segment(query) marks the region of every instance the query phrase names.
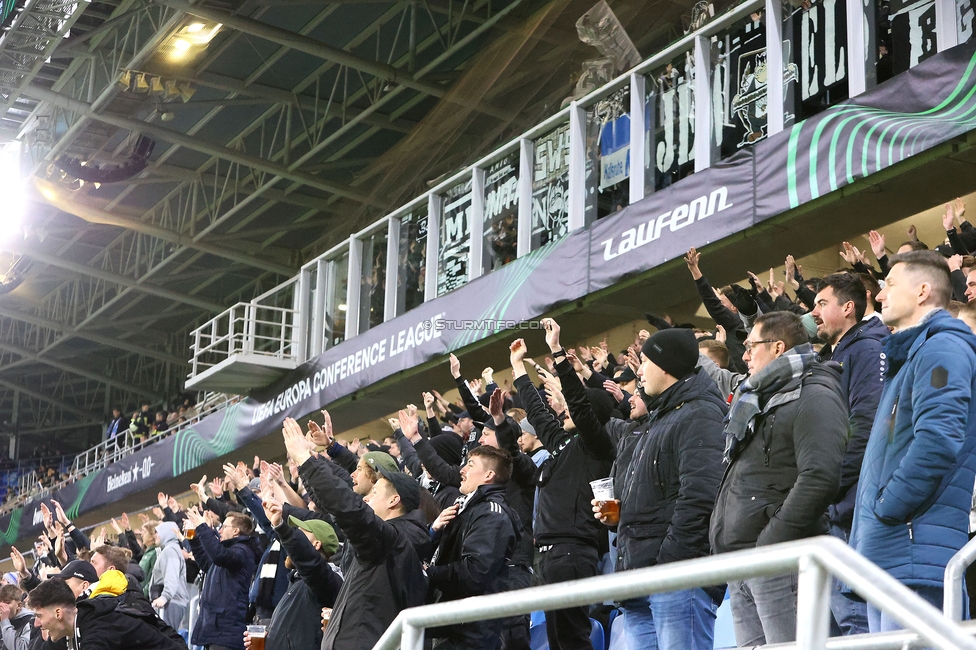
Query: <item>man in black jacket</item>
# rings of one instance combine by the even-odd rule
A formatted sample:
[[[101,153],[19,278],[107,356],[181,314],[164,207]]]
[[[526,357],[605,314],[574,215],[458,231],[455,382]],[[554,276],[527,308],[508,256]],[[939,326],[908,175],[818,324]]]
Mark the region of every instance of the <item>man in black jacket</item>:
[[[800,317],[788,312],[774,312],[760,316],[744,343],[750,376],[739,387],[734,397],[726,427],[726,460],[730,463],[720,486],[710,525],[710,543],[714,554],[795,540],[828,532],[826,510],[838,491],[848,432],[848,416],[840,385],[841,373],[835,366],[818,362]],[[729,583],[736,638],[739,646],[794,642],[796,633],[796,574],[769,578],[756,578]]]
[[[524,362],[528,349],[523,339],[517,339],[510,347],[514,384],[528,419],[539,438],[552,455],[540,468],[540,492],[533,529],[537,554],[537,577],[543,585],[596,576],[600,555],[608,546],[607,530],[592,516],[590,482],[608,476],[614,456],[614,446],[597,436],[590,426],[578,427],[569,417],[561,422],[546,405],[527,375]],[[585,607],[546,612],[547,636],[551,650],[591,650],[589,617]],[[557,371],[572,370],[556,340],[553,357],[558,360]],[[607,422],[611,411],[609,407],[598,421]]]
[[[694,334],[688,329],[661,330],[643,342],[640,373],[649,417],[635,442],[632,435],[623,439],[623,444],[634,443],[627,457],[619,455],[614,490],[620,502],[620,516],[617,528],[617,570],[634,569],[709,555],[708,524],[722,474],[723,427],[726,405],[714,382],[703,372],[696,370],[699,352]],[[626,601],[625,630],[629,647],[656,647],[665,650],[712,650],[715,616],[725,590],[696,588]],[[601,518],[599,505],[593,500],[595,517]]]
[[[73,592],[62,580],[54,578],[43,583],[30,592],[28,604],[35,613],[35,625],[48,633],[52,642],[64,638],[73,639],[73,647],[79,650],[127,650],[131,648],[150,650],[186,650],[186,645],[166,635],[156,627],[152,610],[140,611],[125,607],[122,597],[103,595],[76,602]]]
[[[313,450],[295,419],[285,418],[283,436],[289,457],[299,465],[299,475],[317,506],[331,514],[345,535],[353,554],[322,642],[321,650],[359,650],[372,647],[402,609],[423,604],[427,589],[421,558],[429,557],[431,541],[427,530],[428,522],[419,510],[420,488],[417,481],[403,474],[392,474],[394,480],[380,479],[365,498],[356,494],[342,478],[341,469],[325,458],[313,456]],[[400,412],[401,423],[407,419],[406,412]]]
[[[837,273],[822,279],[812,313],[818,328],[818,336],[825,345],[820,359],[834,361],[842,366],[842,390],[847,399],[850,417],[850,436],[843,461],[840,487],[828,511],[831,535],[848,542],[850,538],[860,470],[882,392],[885,367],[883,344],[890,334],[886,325],[877,317],[864,318],[867,305],[867,292],[861,279],[854,273]],[[831,612],[840,632],[846,635],[868,633],[867,605],[861,598],[836,583],[831,598]]]
[[[745,333],[745,325],[740,317],[739,312],[728,296],[714,289],[700,270],[700,253],[692,247],[684,258],[706,310],[715,323],[724,327],[728,335],[727,344],[730,354],[730,369],[736,371],[742,371],[741,355],[744,351],[742,347],[738,333]]]
[[[428,602],[440,602],[499,592],[507,586],[508,560],[512,557],[520,526],[519,518],[505,503],[505,486],[511,477],[512,461],[508,452],[484,444],[470,451],[467,464],[461,469],[460,502],[443,511],[431,528],[439,543],[427,570],[429,583]],[[498,619],[451,626],[432,630],[431,638],[444,640],[434,646],[441,650],[494,650],[499,647],[502,622]]]
[[[290,572],[290,586],[276,607],[268,627],[265,647],[271,650],[284,649],[318,648],[323,636],[320,620],[320,613],[323,607],[333,607],[343,582],[341,577],[328,561],[339,547],[338,537],[331,525],[320,519],[300,520],[292,516],[286,520],[282,513],[282,504],[272,496],[265,499],[265,513],[287,555],[285,566]],[[245,638],[245,646],[249,646],[249,639]]]

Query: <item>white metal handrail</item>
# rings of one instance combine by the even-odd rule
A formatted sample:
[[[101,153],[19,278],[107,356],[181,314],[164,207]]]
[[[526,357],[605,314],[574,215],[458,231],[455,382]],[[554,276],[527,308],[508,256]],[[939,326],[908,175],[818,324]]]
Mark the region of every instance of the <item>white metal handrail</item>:
[[[944,575],[944,602],[943,609],[945,617],[954,621],[962,621],[964,617],[963,607],[964,603],[963,594],[963,582],[967,568],[976,561],[976,538],[973,538],[955,554],[947,564]]]
[[[154,436],[150,436],[141,441],[136,441],[132,433],[128,430],[112,439],[106,440],[80,454],[76,457],[69,477],[35,495],[22,491],[12,500],[0,506],[0,514],[4,514],[27,503],[35,496],[44,496],[60,489],[90,473],[102,469],[123,458],[132,455],[143,448],[196,423],[208,416],[242,400],[240,395],[220,395],[215,399],[211,397],[203,401],[204,407],[194,416]]]
[[[587,110],[614,93],[629,86],[631,95],[630,171],[628,200],[632,203],[645,198],[644,100],[646,84],[654,82],[648,75],[686,54],[694,61],[695,72],[692,84],[694,115],[687,116],[697,133],[692,154],[695,171],[705,170],[715,162],[712,148],[713,110],[710,84],[712,39],[758,12],[765,13],[766,41],[777,45],[767,50],[771,79],[781,76],[771,71],[785,68],[780,45],[787,36],[782,33],[783,7],[779,0],[744,0],[698,29],[679,38],[623,74],[553,114],[468,166],[442,177],[422,195],[411,200],[305,264],[299,274],[259,296],[251,304],[269,300],[284,304],[290,302],[295,306],[291,328],[277,330],[282,357],[301,363],[320,352],[325,329],[324,301],[317,295],[332,289],[300,280],[310,275],[321,262],[347,257],[345,272],[346,288],[345,340],[362,332],[359,312],[362,241],[380,229],[387,228],[388,239],[386,287],[396,287],[399,273],[395,252],[399,243],[399,219],[413,210],[427,207],[426,287],[421,287],[427,301],[436,297],[438,252],[437,227],[444,191],[470,178],[472,184],[487,167],[507,155],[519,154],[518,258],[530,252],[531,208],[535,140],[569,123],[568,230],[585,227],[584,129],[579,126],[586,121]],[[863,34],[871,27],[861,4],[847,1],[846,71],[851,98],[868,90]],[[233,348],[205,344],[203,333],[226,316],[222,314],[194,332],[190,380],[216,364],[204,355],[234,355]],[[944,51],[958,42],[955,0],[934,0],[938,51]],[[780,84],[769,84],[766,133],[771,136],[783,130],[786,111],[784,91]],[[482,237],[471,238],[468,283],[481,273]],[[385,296],[384,321],[398,316],[395,297]],[[485,197],[480,192],[472,192],[472,214],[482,214]],[[244,344],[255,342],[246,334]],[[244,328],[253,333],[253,323]]]
[[[216,365],[217,361],[207,361],[206,354],[222,361],[238,353],[270,357],[282,360],[296,360],[293,331],[299,314],[293,308],[262,304],[253,301],[249,303],[239,303],[215,317],[191,333],[192,377],[203,369]]]
[[[899,630],[890,632],[832,637],[828,639],[825,646],[826,650],[903,650],[927,648],[929,644],[916,633],[909,630]],[[797,650],[798,643],[782,643],[762,646],[763,650]],[[976,635],[976,621],[966,621],[958,624],[970,636]]]
[[[521,615],[540,610],[553,610],[726,583],[730,581],[798,573],[796,647],[800,650],[825,650],[829,636],[830,596],[833,586],[832,576],[841,579],[862,597],[939,650],[976,650],[976,642],[958,624],[943,617],[939,611],[886,572],[837,539],[825,536],[618,573],[611,575],[429,605],[402,610],[372,650],[423,650],[426,628]]]

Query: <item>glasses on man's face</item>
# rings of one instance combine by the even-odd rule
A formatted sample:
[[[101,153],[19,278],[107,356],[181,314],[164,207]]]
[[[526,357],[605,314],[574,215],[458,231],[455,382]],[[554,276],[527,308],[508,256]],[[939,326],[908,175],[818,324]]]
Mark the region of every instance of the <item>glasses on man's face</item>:
[[[760,340],[756,341],[744,341],[743,345],[746,351],[751,354],[754,348],[759,345],[769,343],[776,342],[776,340]]]

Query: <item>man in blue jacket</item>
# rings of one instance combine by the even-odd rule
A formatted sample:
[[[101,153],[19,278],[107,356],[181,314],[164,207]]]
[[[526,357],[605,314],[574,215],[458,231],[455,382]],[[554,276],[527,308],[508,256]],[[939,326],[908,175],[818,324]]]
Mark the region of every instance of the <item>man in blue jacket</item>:
[[[825,344],[820,355],[822,361],[832,360],[842,366],[841,383],[850,414],[850,433],[842,466],[841,481],[836,497],[828,510],[831,534],[847,542],[850,536],[857,485],[865,449],[875,417],[883,386],[884,362],[882,347],[890,332],[879,318],[873,315],[866,318],[867,292],[861,279],[854,273],[838,273],[823,278],[812,313],[817,325],[818,338]],[[831,611],[839,631],[845,635],[864,633],[868,631],[866,602],[837,583],[831,598]]]
[[[194,558],[206,574],[200,600],[200,614],[191,633],[191,642],[195,645],[202,645],[211,650],[244,650],[243,638],[248,607],[248,592],[258,556],[250,537],[253,527],[251,519],[242,513],[230,512],[217,530],[212,529],[194,507],[187,511],[189,526],[196,531],[191,543]]]
[[[914,590],[920,596],[937,607],[942,606],[944,569],[950,558],[968,541],[969,514],[976,466],[976,338],[965,324],[945,312],[951,295],[950,273],[944,257],[932,251],[915,251],[892,257],[885,287],[878,297],[882,304],[882,319],[895,330],[885,343],[886,381],[861,468],[851,541],[853,548]],[[899,628],[896,621],[869,604],[867,613],[871,633]]]

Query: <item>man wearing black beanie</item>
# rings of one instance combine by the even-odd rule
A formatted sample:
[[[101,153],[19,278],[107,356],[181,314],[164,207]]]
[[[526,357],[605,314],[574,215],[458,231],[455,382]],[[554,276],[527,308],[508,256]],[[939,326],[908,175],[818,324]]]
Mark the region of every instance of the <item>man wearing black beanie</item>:
[[[641,438],[635,443],[622,438],[617,444],[614,493],[620,501],[620,518],[617,527],[617,571],[641,568],[709,555],[708,529],[710,516],[722,474],[723,420],[728,409],[712,378],[696,370],[699,353],[696,338],[691,330],[677,328],[659,331],[644,342],[639,376],[650,421],[634,431]],[[711,650],[717,609],[724,595],[724,588],[696,588],[625,601],[625,634],[630,648],[655,647],[665,650]],[[596,500],[592,501],[594,516],[605,523]]]

